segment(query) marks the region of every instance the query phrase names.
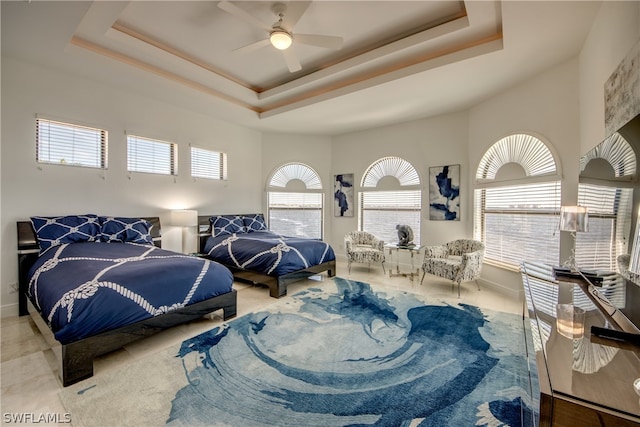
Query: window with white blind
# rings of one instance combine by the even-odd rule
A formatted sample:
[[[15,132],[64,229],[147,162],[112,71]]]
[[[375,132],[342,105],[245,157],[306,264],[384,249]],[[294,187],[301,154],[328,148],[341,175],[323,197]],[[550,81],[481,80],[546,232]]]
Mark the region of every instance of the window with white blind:
[[[617,257],[622,254],[628,253],[628,244],[627,237],[630,232],[633,189],[602,186],[590,184],[579,184],[578,193],[578,204],[587,208],[588,216],[588,231],[576,233],[575,253],[576,263],[580,268],[613,271],[617,271]]]
[[[227,161],[225,153],[209,150],[191,146],[191,177],[202,178],[217,180],[227,180]]]
[[[268,215],[269,229],[274,232],[283,235],[319,239],[323,239],[323,226],[324,196],[321,181],[318,174],[309,166],[299,163],[289,163],[278,168],[272,175],[268,184]]]
[[[617,271],[617,256],[629,253],[629,236],[631,232],[631,216],[633,200],[633,190],[630,186],[634,179],[637,170],[636,155],[630,144],[616,132],[581,158],[581,172],[578,190],[578,204],[587,208],[589,218],[588,231],[576,233],[575,249],[576,263],[579,267],[588,269]]]
[[[127,164],[129,172],[138,172],[169,175],[177,175],[177,144],[133,135],[127,135]]]
[[[365,172],[362,179],[359,208],[359,230],[367,231],[386,242],[397,242],[398,238],[396,225],[401,224],[409,225],[414,233],[414,243],[420,244],[421,195],[420,178],[415,168],[407,161],[398,157],[385,157],[372,164]]]
[[[36,118],[36,160],[40,163],[107,169],[107,146],[108,132],[105,130],[45,119]]]
[[[559,260],[559,215],[561,204],[561,185],[554,157],[546,145],[538,139],[530,135],[518,134],[503,138],[490,147],[480,161],[476,174],[476,188],[474,192],[474,238],[485,243],[485,261],[495,265],[516,268],[525,260],[557,264]]]

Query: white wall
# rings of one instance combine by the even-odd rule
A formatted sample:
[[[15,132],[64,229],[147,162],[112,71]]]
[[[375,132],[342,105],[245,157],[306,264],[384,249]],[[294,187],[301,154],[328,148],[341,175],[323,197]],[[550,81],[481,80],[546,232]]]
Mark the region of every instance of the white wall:
[[[464,195],[468,195],[469,189],[466,184],[469,167],[467,157],[467,113],[456,113],[433,118],[418,120],[334,137],[332,163],[333,174],[354,173],[354,194],[360,191],[360,184],[364,173],[369,166],[384,156],[398,156],[410,162],[419,174],[423,190],[421,228],[421,243],[436,244],[444,243],[452,238],[464,237],[471,234],[471,216],[472,209]],[[461,193],[463,197],[461,205],[461,221],[442,222],[428,220],[428,185],[429,167],[446,165],[461,164]],[[344,257],[344,249],[343,240],[346,233],[359,228],[357,214],[352,217],[332,217],[332,222],[330,239],[338,255]],[[334,199],[329,199],[330,207]],[[395,223],[389,226],[395,228]]]
[[[52,215],[86,213],[129,216],[161,216],[164,234],[163,247],[181,250],[181,234],[179,229],[168,227],[168,210],[179,208],[197,209],[201,214],[260,211],[262,207],[262,149],[260,133],[164,103],[90,81],[3,57],[2,62],[2,210],[1,214],[2,240],[2,276],[0,298],[3,310],[16,310],[17,294],[11,293],[9,284],[17,282],[16,221],[27,220],[32,215]],[[38,165],[35,160],[35,114],[43,114],[82,124],[94,125],[109,131],[109,168],[105,171],[59,165]],[[126,140],[125,131],[178,143],[179,175],[175,177],[128,173],[126,163]],[[229,181],[193,180],[189,175],[189,143],[228,153]]]
[[[469,154],[473,175],[482,157],[488,148],[503,137],[515,133],[530,133],[539,138],[548,145],[557,157],[559,171],[562,173],[562,204],[575,204],[577,197],[577,181],[579,169],[579,119],[578,60],[574,59],[559,65],[471,109],[469,113]],[[521,280],[518,272],[485,265],[482,276],[484,280],[512,292],[520,292]],[[565,259],[570,241],[562,235],[561,240],[561,257]]]
[[[604,84],[622,60],[636,43],[640,42],[640,2],[634,1],[628,1],[616,2],[604,1],[586,40],[580,55],[580,108],[581,154],[585,153],[596,145],[607,136],[604,121],[605,114],[604,101]]]

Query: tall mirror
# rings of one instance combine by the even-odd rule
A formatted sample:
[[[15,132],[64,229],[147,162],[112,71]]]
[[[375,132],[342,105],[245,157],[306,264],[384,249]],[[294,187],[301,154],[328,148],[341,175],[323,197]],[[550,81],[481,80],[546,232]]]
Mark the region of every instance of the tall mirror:
[[[606,293],[640,329],[640,261],[640,242],[636,242],[638,233],[638,210],[640,203],[640,184],[638,179],[640,163],[640,114],[583,156],[580,162],[580,173],[578,191],[578,204],[587,207],[589,219],[588,232],[577,233],[575,252],[576,264],[580,269],[595,270],[601,272],[615,272],[610,281],[605,281],[604,287],[610,287]]]

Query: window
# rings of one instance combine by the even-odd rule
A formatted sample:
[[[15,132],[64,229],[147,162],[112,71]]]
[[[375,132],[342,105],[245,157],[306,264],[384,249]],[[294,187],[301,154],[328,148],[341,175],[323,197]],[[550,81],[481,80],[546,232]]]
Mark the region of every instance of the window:
[[[474,238],[485,243],[485,261],[497,265],[517,268],[523,260],[538,261],[557,264],[559,260],[559,214],[561,202],[561,185],[554,158],[547,146],[537,138],[524,134],[517,134],[503,138],[488,149],[479,164],[476,175],[476,188],[474,192]]]
[[[375,162],[365,171],[361,185],[359,213],[359,229],[370,232],[386,242],[396,242],[398,238],[395,226],[399,224],[408,224],[414,232],[414,242],[420,245],[421,192],[419,175],[413,166],[404,159],[396,157],[385,157]]]
[[[177,175],[177,144],[131,135],[127,135],[127,163],[129,172],[139,172],[170,175]]]
[[[226,155],[227,154],[191,146],[191,177],[204,178],[218,180],[227,180],[227,162]]]
[[[323,224],[324,196],[321,181],[318,175],[313,169],[306,165],[298,163],[289,163],[277,169],[273,174],[268,185],[268,218],[270,230],[283,235],[323,239]]]
[[[104,130],[55,121],[40,118],[36,120],[36,160],[40,163],[77,166],[105,169],[107,168],[107,142],[108,132]]]
[[[633,188],[620,188],[586,184],[579,184],[578,193],[578,204],[587,208],[588,216],[588,232],[582,232],[576,233],[575,254],[576,264],[582,268],[588,269],[617,271],[617,257],[622,254],[628,253],[628,242],[626,236],[629,236],[633,193]]]
[[[577,233],[575,248],[576,264],[582,268],[600,270],[617,271],[617,256],[629,253],[628,235],[630,235],[633,197],[633,189],[629,186],[636,174],[636,156],[632,146],[617,132],[608,138],[581,158],[581,172],[578,190],[578,204],[587,208],[589,217],[588,232]]]

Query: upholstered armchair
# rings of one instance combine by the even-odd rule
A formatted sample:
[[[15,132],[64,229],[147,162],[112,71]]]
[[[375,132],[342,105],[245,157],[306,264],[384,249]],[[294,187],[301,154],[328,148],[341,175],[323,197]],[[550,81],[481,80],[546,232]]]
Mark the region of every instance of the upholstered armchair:
[[[379,262],[382,264],[383,274],[385,271],[384,264],[385,260],[384,249],[384,242],[369,232],[363,231],[353,231],[345,235],[344,241],[348,264],[349,274],[352,262],[371,264],[373,262]]]
[[[480,276],[484,254],[484,246],[482,242],[476,240],[466,239],[459,239],[437,246],[429,246],[425,247],[425,255],[422,267],[423,273],[421,285],[426,273],[447,279],[458,285],[458,297],[460,297],[460,283],[474,280],[478,286],[478,290],[480,290],[477,280]]]

